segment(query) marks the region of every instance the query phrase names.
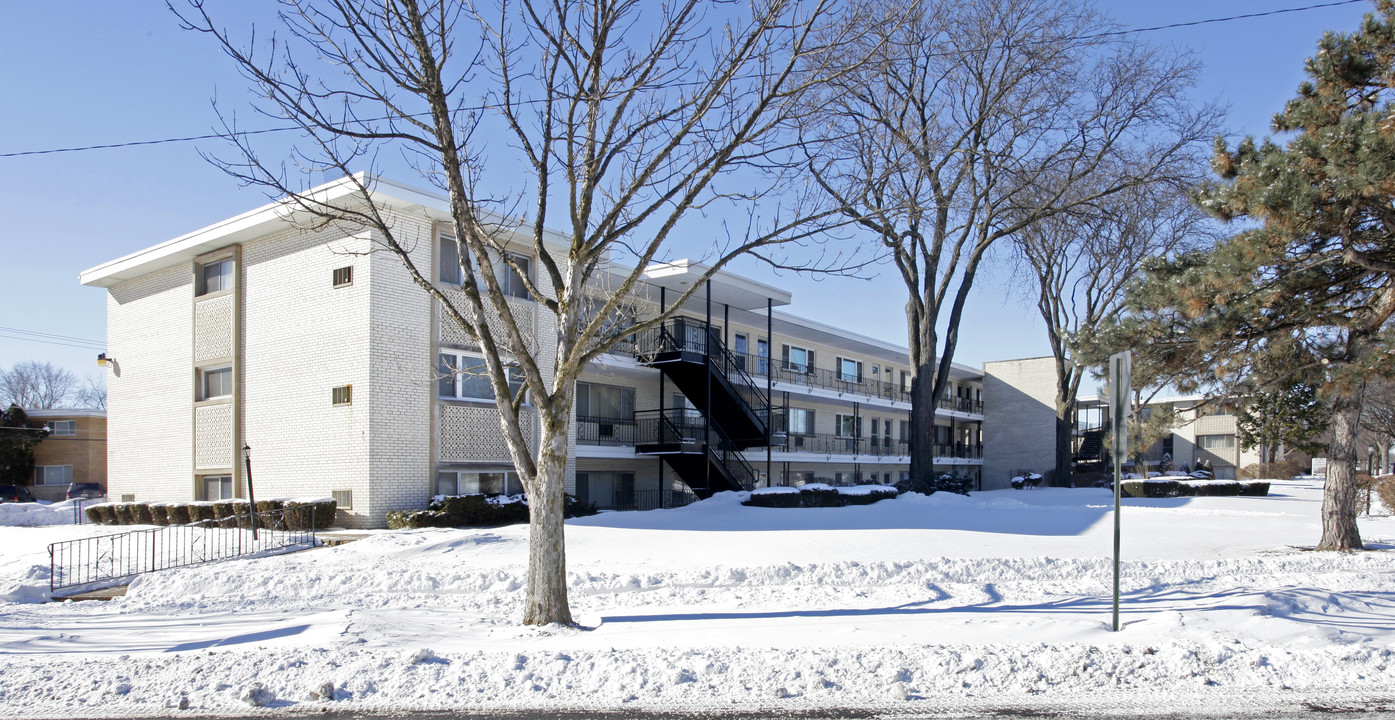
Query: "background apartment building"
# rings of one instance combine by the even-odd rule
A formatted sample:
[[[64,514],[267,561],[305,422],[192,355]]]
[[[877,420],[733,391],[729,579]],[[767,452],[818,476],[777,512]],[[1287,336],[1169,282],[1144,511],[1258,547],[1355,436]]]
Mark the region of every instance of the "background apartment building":
[[[393,256],[375,249],[370,231],[304,230],[284,208],[274,203],[88,270],[81,281],[108,289],[109,486],[114,499],[189,500],[246,496],[245,446],[249,447],[257,496],[334,496],[350,526],[381,525],[387,510],[423,507],[433,494],[518,491],[489,385],[473,369],[482,364],[477,349]],[[587,369],[579,384],[567,490],[600,506],[619,509],[670,506],[726,489],[819,482],[896,482],[906,473],[910,369],[904,348],[785,313],[788,292],[723,271],[662,328],[638,335]],[[446,199],[379,178],[375,199],[392,217],[398,238],[447,295],[461,292]],[[979,373],[957,365],[936,422],[937,467],[977,477],[982,455],[983,396]],[[635,312],[664,308],[706,269],[690,262],[674,262],[651,267]],[[499,281],[547,367],[556,325],[505,268]],[[530,244],[520,242],[511,249],[545,295],[551,292],[546,273],[536,273]],[[346,183],[332,183],[319,189],[332,199],[349,197]],[[536,415],[531,415],[530,443],[537,437]]]
[[[49,428],[49,433],[34,449],[35,465],[31,491],[36,499],[50,501],[64,500],[70,483],[96,483],[105,489],[107,480],[106,463],[106,412],[99,409],[36,409],[26,413],[30,421],[39,421]]]
[[[986,402],[992,411],[983,422],[984,445],[990,449],[983,464],[983,486],[986,490],[1008,487],[1012,476],[1022,470],[1044,473],[1054,468],[1056,379],[1052,357],[985,362],[983,383]],[[1234,405],[1228,402],[1200,407],[1201,396],[1157,397],[1138,411],[1145,416],[1165,408],[1176,411],[1176,420],[1170,432],[1137,454],[1154,470],[1165,454],[1170,456],[1174,471],[1185,465],[1195,470],[1199,461],[1209,462],[1217,479],[1234,479],[1239,468],[1260,461],[1260,449],[1242,450],[1239,445]],[[1103,432],[1107,424],[1107,399],[1096,396],[1078,397],[1073,442],[1074,460],[1084,464],[1098,464],[1104,459]]]

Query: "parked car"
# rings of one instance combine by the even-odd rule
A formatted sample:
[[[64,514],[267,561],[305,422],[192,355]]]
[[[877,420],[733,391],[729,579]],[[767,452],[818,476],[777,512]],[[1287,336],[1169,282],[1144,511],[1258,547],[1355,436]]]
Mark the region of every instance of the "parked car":
[[[65,498],[70,500],[75,498],[92,499],[105,497],[105,491],[98,483],[85,482],[81,483],[73,483],[68,487]]]
[[[18,485],[0,485],[0,503],[12,502],[16,503],[35,502],[35,499],[27,487]]]

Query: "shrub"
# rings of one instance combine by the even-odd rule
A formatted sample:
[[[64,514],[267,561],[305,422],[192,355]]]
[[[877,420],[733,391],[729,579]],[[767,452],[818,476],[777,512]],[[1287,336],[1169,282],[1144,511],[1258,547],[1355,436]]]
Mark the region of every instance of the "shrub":
[[[1395,513],[1395,476],[1387,476],[1378,483],[1375,488],[1376,494],[1388,512]]]
[[[869,505],[885,499],[895,499],[899,494],[895,488],[888,487],[884,488],[879,487],[877,488],[872,488],[867,491],[858,493],[840,493],[841,499],[844,505]]]
[[[743,504],[754,507],[777,508],[797,508],[802,506],[800,492],[762,493],[751,493],[750,498]]]
[[[935,491],[941,491],[964,495],[968,496],[974,485],[975,481],[969,476],[950,473],[942,473],[935,478]]]
[[[150,510],[152,524],[159,526],[165,526],[169,525],[168,510],[167,512],[168,504],[164,503],[150,503],[148,506]]]
[[[840,507],[842,503],[842,497],[835,488],[819,483],[814,483],[799,487],[799,495],[802,506],[807,508],[824,507]]]
[[[1308,466],[1297,459],[1287,459],[1273,463],[1258,463],[1245,466],[1239,470],[1237,477],[1242,480],[1267,479],[1289,479],[1303,473]]]
[[[101,524],[108,525],[115,524],[115,519],[114,512],[110,503],[101,503],[87,506],[84,511],[89,521],[96,524]]]
[[[1179,483],[1179,496],[1234,496],[1239,494],[1241,487],[1239,483],[1234,481],[1210,481],[1194,483],[1184,481]]]
[[[337,503],[331,499],[326,500],[306,501],[287,500],[284,504],[284,513],[286,529],[297,531],[307,530],[312,528],[321,529],[328,528],[336,513]]]
[[[1172,480],[1164,481],[1127,480],[1121,482],[1121,494],[1126,497],[1139,498],[1161,498],[1176,497],[1180,491],[1179,487],[1180,483]]]
[[[1270,489],[1270,482],[1265,482],[1250,481],[1240,483],[1240,488],[1239,495],[1244,496],[1267,496]]]
[[[256,510],[258,527],[263,527],[274,530],[285,530],[287,526],[283,512],[286,501],[280,499],[269,499],[256,501]]]
[[[154,525],[153,515],[149,504],[145,503],[136,503],[133,508],[133,512],[136,524],[147,525]]]
[[[208,521],[213,521],[217,519],[216,509],[214,503],[210,502],[198,502],[189,505],[189,513],[191,522],[197,522],[202,523]]]
[[[387,524],[390,529],[408,529],[442,527],[453,527],[449,520],[449,516],[444,512],[436,510],[408,510],[404,511],[391,511],[386,514]]]
[[[130,525],[135,524],[134,512],[132,503],[117,503],[112,506],[115,517],[116,524],[123,525]]]
[[[192,519],[189,512],[190,506],[186,504],[170,504],[165,506],[166,516],[168,520],[167,524],[172,525],[183,525],[191,523]]]
[[[569,518],[574,517],[582,517],[598,514],[598,507],[593,503],[583,503],[573,496],[566,494],[564,504],[564,516]]]

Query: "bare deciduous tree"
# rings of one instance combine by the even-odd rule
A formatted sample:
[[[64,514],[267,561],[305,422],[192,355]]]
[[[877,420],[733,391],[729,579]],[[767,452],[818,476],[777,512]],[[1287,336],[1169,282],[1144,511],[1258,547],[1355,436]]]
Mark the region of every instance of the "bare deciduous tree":
[[[1013,236],[1039,221],[1126,188],[1176,174],[1196,143],[1210,135],[1210,112],[1193,110],[1183,99],[1196,71],[1191,62],[1120,35],[1088,7],[1065,0],[968,0],[951,4],[910,0],[868,0],[851,22],[859,50],[845,54],[860,64],[843,70],[818,102],[822,112],[807,133],[832,144],[832,150],[808,157],[812,176],[890,256],[908,292],[906,308],[911,362],[916,372],[912,387],[911,474],[922,483],[932,471],[934,411],[947,386],[964,306],[984,258],[997,239]]]
[[[268,44],[243,43],[215,24],[200,0],[192,0],[180,13],[187,26],[212,35],[256,87],[261,111],[297,124],[307,139],[296,148],[304,168],[341,172],[354,189],[354,202],[333,202],[299,189],[282,166],[261,160],[245,136],[228,130],[241,153],[223,168],[321,221],[371,230],[374,241],[398,257],[416,282],[481,351],[507,446],[530,501],[530,548],[524,624],[570,623],[563,534],[564,479],[576,378],[586,365],[622,338],[658,325],[731,259],[750,254],[781,267],[836,269],[841,260],[825,257],[792,266],[776,246],[816,239],[839,215],[813,205],[786,176],[792,142],[786,135],[811,81],[827,73],[797,73],[833,56],[818,29],[829,17],[828,4],[763,0],[744,7],[711,0],[686,0],[658,5],[629,0],[469,3],[440,0],[285,0],[281,14],[285,36]],[[391,213],[375,205],[371,176],[349,174],[383,148],[404,152],[447,195],[460,270],[459,289],[443,290],[415,263],[407,240],[396,234]],[[718,239],[707,259],[708,270],[665,310],[640,317],[632,310],[647,264],[664,259],[673,240],[701,225],[684,221],[693,213],[750,212],[743,228],[704,232]],[[556,337],[535,338],[520,323],[501,283],[503,278],[517,279],[541,311],[556,318]],[[541,428],[535,455],[526,443],[525,394]],[[525,248],[538,272],[528,274],[508,248]],[[527,222],[507,219],[526,207]],[[605,294],[591,292],[605,278]]]
[[[1132,186],[1027,226],[1014,237],[1019,274],[1027,277],[1020,285],[1032,298],[1045,324],[1054,361],[1057,386],[1055,402],[1056,426],[1054,485],[1070,485],[1073,425],[1072,418],[1076,397],[1088,368],[1070,345],[1072,336],[1121,312],[1127,283],[1135,276],[1144,259],[1190,248],[1206,238],[1204,214],[1193,205],[1183,190],[1168,181]]]
[[[49,362],[23,361],[14,364],[9,370],[0,369],[0,405],[8,406],[12,404],[28,410],[57,408],[66,405],[79,386],[79,380],[73,373]]]
[[[88,375],[74,392],[73,397],[75,403],[80,407],[85,408],[105,410],[107,401],[105,378],[103,375]]]

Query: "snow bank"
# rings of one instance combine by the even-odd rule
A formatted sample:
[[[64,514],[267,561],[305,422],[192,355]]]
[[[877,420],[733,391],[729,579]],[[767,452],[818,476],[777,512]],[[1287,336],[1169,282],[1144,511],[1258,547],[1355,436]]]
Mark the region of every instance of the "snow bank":
[[[29,503],[0,503],[0,526],[32,527],[52,525],[74,525],[80,517],[77,513],[79,501],[69,500],[56,503],[47,503],[42,501]]]
[[[570,605],[581,628],[520,628],[527,553],[527,527],[379,532],[341,547],[143,575],[125,598],[111,603],[26,604],[2,594],[4,675],[0,698],[7,715],[132,717],[188,708],[198,714],[238,715],[255,706],[300,712],[487,711],[530,708],[730,713],[733,708],[795,712],[863,708],[885,714],[929,715],[1030,709],[1069,715],[1081,710],[1146,718],[1171,713],[1275,715],[1311,704],[1360,708],[1365,700],[1388,697],[1395,649],[1395,518],[1361,518],[1362,534],[1377,551],[1345,554],[1310,553],[1293,547],[1318,538],[1321,482],[1287,482],[1278,497],[1125,499],[1123,632],[1109,632],[1112,494],[1104,489],[911,495],[864,506],[789,510],[743,507],[747,493],[723,493],[683,508],[597,515],[567,522]],[[46,542],[91,534],[88,527],[0,528],[0,589],[47,583]]]

